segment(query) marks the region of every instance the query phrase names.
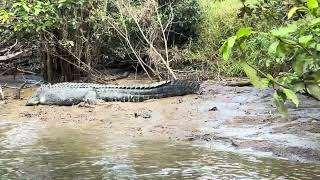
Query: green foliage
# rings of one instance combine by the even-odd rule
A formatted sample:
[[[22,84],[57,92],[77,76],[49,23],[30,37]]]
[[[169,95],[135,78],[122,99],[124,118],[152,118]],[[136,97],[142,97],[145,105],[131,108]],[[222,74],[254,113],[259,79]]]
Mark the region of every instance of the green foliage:
[[[275,104],[277,108],[280,113],[286,116],[288,115],[288,111],[284,104],[286,100],[287,99],[285,94],[281,91],[280,90],[276,90],[273,95],[273,99]]]
[[[99,23],[100,17],[96,16],[99,9],[99,5],[103,5],[103,1],[96,1],[92,2],[85,0],[59,0],[55,1],[45,0],[34,1],[28,0],[13,0],[7,2],[5,7],[2,8],[0,18],[3,22],[0,27],[0,32],[13,39],[17,39],[22,44],[28,47],[32,46],[36,52],[34,58],[40,60],[38,62],[41,66],[45,79],[49,81],[70,81],[76,79],[75,74],[81,75],[77,69],[82,69],[85,73],[93,71],[88,64],[92,64],[92,59],[98,59],[97,56],[102,55],[97,52],[103,39],[99,39],[97,35],[103,36],[105,32]]]
[[[194,39],[198,38],[199,34],[198,29],[199,23],[201,19],[201,12],[198,0],[159,0],[159,4],[161,13],[164,21],[168,21],[171,12],[175,12],[172,20],[173,22],[169,34],[169,45],[174,46],[172,45],[182,46],[186,44],[190,39]]]
[[[297,92],[303,92],[308,93],[316,99],[320,100],[320,54],[319,50],[320,38],[320,21],[318,3],[316,0],[311,1],[307,1],[307,6],[309,9],[309,14],[307,14],[302,18],[282,27],[274,29],[268,32],[255,32],[251,31],[247,28],[243,28],[239,30],[237,35],[228,38],[222,47],[222,52],[224,59],[228,60],[232,53],[232,49],[236,47],[240,49],[244,52],[241,57],[241,60],[246,59],[245,45],[251,39],[261,35],[268,37],[270,41],[270,45],[268,49],[269,56],[279,62],[289,64],[292,67],[278,74],[275,78],[252,66],[245,64],[243,68],[247,75],[255,86],[261,87],[261,80],[258,74],[262,76],[268,80],[268,86],[277,87],[274,96],[275,103],[279,111],[284,114],[287,114],[284,104],[287,99],[292,101],[298,107],[299,101],[296,95]],[[300,10],[305,9],[305,3],[295,5],[287,16],[291,17]]]
[[[219,48],[224,40],[226,38],[237,31],[241,26],[242,21],[237,18],[237,13],[241,6],[241,2],[233,0],[216,1],[206,0],[199,0],[199,2],[202,14],[201,21],[199,26],[200,36],[199,40],[200,48],[204,50],[209,52],[213,50],[219,49]]]
[[[244,4],[239,0],[226,0],[222,1],[198,0],[201,8],[202,14],[199,30],[200,32],[200,37],[196,45],[192,49],[198,53],[202,54],[200,61],[206,61],[203,63],[211,63],[214,69],[225,76],[242,76],[246,73],[241,69],[241,64],[228,61],[218,61],[221,59],[218,55],[219,49],[226,39],[237,32],[242,27],[251,27],[257,31],[264,30],[268,30],[272,27],[276,27],[283,24],[287,20],[285,19],[287,6],[284,1],[272,0],[263,0],[268,4],[255,0],[246,1]],[[250,39],[250,41],[246,41],[247,46],[244,48],[247,53],[247,59],[250,63],[259,67],[263,67],[267,72],[273,74],[282,70],[282,68],[285,66],[279,63],[274,64],[267,56],[268,55],[267,48],[270,42],[269,38],[259,35],[259,38],[254,39]],[[243,53],[239,50],[234,50],[232,54],[231,58],[237,58]],[[245,5],[247,12],[243,7]],[[261,49],[267,49],[262,52]],[[269,67],[272,63],[273,67]]]
[[[198,35],[197,27],[200,20],[200,12],[198,0],[133,0],[129,1],[115,0],[108,1],[102,0],[40,0],[36,1],[32,0],[6,0],[0,11],[0,24],[1,42],[7,42],[4,38],[18,39],[19,43],[28,44],[38,50],[36,59],[41,59],[43,73],[53,68],[52,72],[57,74],[55,79],[73,80],[78,78],[69,78],[69,76],[89,74],[94,71],[93,66],[103,69],[99,65],[108,65],[114,67],[136,66],[139,58],[139,64],[143,63],[149,67],[152,72],[152,68],[157,69],[160,67],[154,68],[155,64],[151,62],[150,47],[140,32],[144,32],[156,48],[162,48],[159,52],[164,52],[164,46],[167,45],[169,49],[176,47],[183,47],[192,39],[196,39]],[[115,28],[118,27],[120,31],[125,33],[136,53],[133,52],[128,46],[128,42],[123,38],[123,34],[119,34]],[[117,4],[121,3],[125,5],[122,10],[124,13],[120,15]],[[169,39],[164,43],[163,36]],[[159,20],[165,26],[160,27]],[[137,24],[132,18],[136,16]],[[161,27],[165,29],[163,35]],[[115,26],[110,25],[111,21]],[[139,23],[140,28],[136,27]],[[171,56],[176,56],[168,53]]]

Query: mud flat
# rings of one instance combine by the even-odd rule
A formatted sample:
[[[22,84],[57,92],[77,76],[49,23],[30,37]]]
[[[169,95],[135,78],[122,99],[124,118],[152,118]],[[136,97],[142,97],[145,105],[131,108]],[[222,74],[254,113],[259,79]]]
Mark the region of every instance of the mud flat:
[[[270,95],[271,90],[259,90],[252,87],[235,87],[225,86],[220,83],[212,81],[202,82],[201,94],[155,100],[139,103],[108,102],[96,105],[88,105],[82,104],[68,107],[64,106],[36,106],[30,107],[24,106],[33,89],[25,89],[22,95],[22,100],[13,100],[15,91],[8,89],[3,90],[7,100],[0,102],[0,121],[10,121],[19,122],[34,121],[42,125],[47,125],[58,127],[63,126],[78,129],[84,132],[97,129],[104,129],[110,138],[124,138],[144,140],[190,141],[196,145],[203,146],[217,150],[236,152],[243,154],[251,154],[262,156],[280,158],[296,161],[320,163],[320,102],[305,96],[301,96],[301,106],[297,108],[290,104],[289,117],[283,118],[276,111]],[[136,82],[124,80],[118,83],[134,83]]]

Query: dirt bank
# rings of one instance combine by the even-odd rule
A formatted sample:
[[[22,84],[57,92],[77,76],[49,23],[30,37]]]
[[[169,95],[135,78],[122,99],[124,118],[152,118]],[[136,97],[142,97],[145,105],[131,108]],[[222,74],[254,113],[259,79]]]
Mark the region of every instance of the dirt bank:
[[[48,106],[38,106],[30,107],[24,106],[27,99],[32,93],[32,89],[25,89],[22,95],[22,100],[14,100],[14,90],[5,89],[6,101],[0,103],[0,121],[36,121],[43,124],[48,124],[58,126],[67,126],[84,130],[89,129],[104,128],[112,138],[129,138],[158,140],[191,141],[198,145],[203,145],[220,150],[277,157],[306,162],[311,161],[320,163],[320,102],[301,95],[301,108],[296,108],[290,104],[290,117],[284,119],[276,112],[269,95],[273,91],[267,90],[260,91],[252,87],[229,87],[213,81],[202,82],[202,89],[200,94],[169,98],[138,103],[125,103],[117,102],[107,103],[91,106],[83,106],[79,105],[70,107]],[[117,83],[135,83],[136,81],[121,80]],[[1,84],[8,78],[3,78]]]

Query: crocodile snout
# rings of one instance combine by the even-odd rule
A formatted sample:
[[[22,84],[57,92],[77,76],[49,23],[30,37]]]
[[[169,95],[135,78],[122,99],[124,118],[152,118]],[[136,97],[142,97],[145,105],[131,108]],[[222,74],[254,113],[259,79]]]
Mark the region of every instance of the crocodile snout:
[[[27,101],[26,106],[31,106],[38,105],[40,103],[40,99],[36,97],[32,97]]]

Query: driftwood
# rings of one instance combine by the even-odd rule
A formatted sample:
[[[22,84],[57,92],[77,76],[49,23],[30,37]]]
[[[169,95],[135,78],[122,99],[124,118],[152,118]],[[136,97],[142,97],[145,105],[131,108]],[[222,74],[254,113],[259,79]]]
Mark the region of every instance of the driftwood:
[[[25,51],[21,51],[6,55],[2,56],[0,56],[0,62],[6,62],[17,59],[22,58],[30,57],[32,55],[32,51],[30,50],[23,50]]]
[[[225,85],[228,86],[235,86],[239,87],[250,86],[253,84],[248,80],[249,81],[240,81],[234,82],[236,81],[230,82],[226,82]]]

